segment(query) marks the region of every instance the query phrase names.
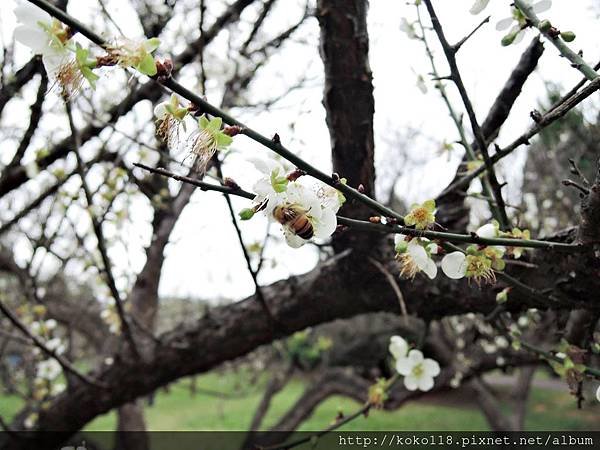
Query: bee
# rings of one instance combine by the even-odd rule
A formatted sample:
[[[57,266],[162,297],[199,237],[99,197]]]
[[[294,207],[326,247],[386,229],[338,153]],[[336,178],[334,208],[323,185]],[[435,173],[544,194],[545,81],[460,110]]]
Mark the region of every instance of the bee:
[[[314,228],[308,216],[308,211],[296,204],[277,205],[273,211],[273,217],[289,231],[303,239],[308,240],[312,238],[314,234]]]

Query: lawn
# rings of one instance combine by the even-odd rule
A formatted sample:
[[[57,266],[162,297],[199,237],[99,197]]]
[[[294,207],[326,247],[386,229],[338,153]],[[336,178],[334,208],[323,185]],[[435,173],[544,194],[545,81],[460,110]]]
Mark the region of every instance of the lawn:
[[[261,397],[261,386],[240,387],[244,377],[231,373],[210,373],[197,378],[198,392],[192,396],[190,392],[190,379],[186,379],[170,386],[168,390],[160,390],[155,397],[153,405],[146,408],[147,420],[150,429],[158,431],[173,430],[245,430]],[[473,404],[458,402],[456,398],[463,399],[459,394],[448,398],[440,397],[408,404],[395,412],[374,411],[366,418],[362,417],[346,425],[342,430],[353,431],[400,430],[423,431],[429,430],[446,431],[467,431],[488,430],[487,424],[483,416]],[[526,428],[530,430],[583,430],[600,429],[600,405],[592,404],[579,411],[575,402],[566,389],[559,391],[534,387],[530,400]],[[309,420],[304,423],[301,430],[319,430],[330,424],[340,410],[349,415],[360,406],[356,402],[340,397],[333,397],[321,405]],[[265,420],[265,427],[272,425],[294,402],[301,395],[304,384],[302,380],[296,378],[276,397],[270,411]],[[88,431],[114,430],[117,416],[112,412],[96,419],[87,426]],[[8,420],[18,409],[21,403],[17,398],[4,396],[0,398],[0,414]],[[235,396],[230,394],[225,398],[202,391],[205,389],[224,393],[241,392]]]

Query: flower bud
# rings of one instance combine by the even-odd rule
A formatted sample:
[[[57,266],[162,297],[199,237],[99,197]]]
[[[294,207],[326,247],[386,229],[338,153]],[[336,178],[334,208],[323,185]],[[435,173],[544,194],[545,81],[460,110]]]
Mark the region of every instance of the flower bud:
[[[514,41],[518,33],[518,31],[516,32],[512,32],[503,37],[501,41],[502,46],[507,46],[511,45]]]
[[[572,42],[575,38],[576,36],[574,32],[570,31],[566,31],[560,33],[561,38],[566,42]]]
[[[538,27],[541,30],[539,31],[545,32],[549,30],[552,26],[549,20],[545,19],[541,21],[540,20]]]
[[[239,214],[241,220],[248,220],[252,219],[255,214],[255,210],[252,208],[247,208],[240,211]]]

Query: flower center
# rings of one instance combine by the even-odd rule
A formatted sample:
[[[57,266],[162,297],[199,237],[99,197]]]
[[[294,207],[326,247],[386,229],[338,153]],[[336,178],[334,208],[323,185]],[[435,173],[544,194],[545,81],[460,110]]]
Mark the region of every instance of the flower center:
[[[467,255],[467,266],[466,275],[469,277],[473,277],[478,284],[482,281],[489,282],[495,281],[495,277],[494,273],[492,269],[492,261],[488,258],[484,256],[476,255]]]
[[[418,364],[414,366],[412,370],[412,375],[416,377],[416,378],[420,378],[424,373],[424,369],[422,364]]]
[[[396,258],[399,262],[401,266],[400,275],[404,278],[409,279],[413,279],[420,270],[409,253],[405,252],[406,253],[397,253]]]
[[[424,207],[420,207],[415,209],[412,211],[414,217],[417,222],[427,222],[428,220],[428,212]]]

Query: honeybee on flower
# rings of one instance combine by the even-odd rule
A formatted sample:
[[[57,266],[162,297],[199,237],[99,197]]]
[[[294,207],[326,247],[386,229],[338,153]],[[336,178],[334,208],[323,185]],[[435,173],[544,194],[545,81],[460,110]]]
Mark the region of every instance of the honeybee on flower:
[[[279,161],[271,158],[266,160],[260,159],[250,160],[263,176],[254,185],[253,189],[256,194],[255,201],[255,207],[246,209],[239,213],[243,220],[251,219],[260,209],[270,220],[281,224],[287,244],[294,248],[298,248],[315,238],[322,239],[329,237],[335,230],[337,226],[336,214],[345,200],[344,196],[337,190],[328,186],[306,186],[299,181],[297,176],[290,176],[295,172],[287,168]]]

